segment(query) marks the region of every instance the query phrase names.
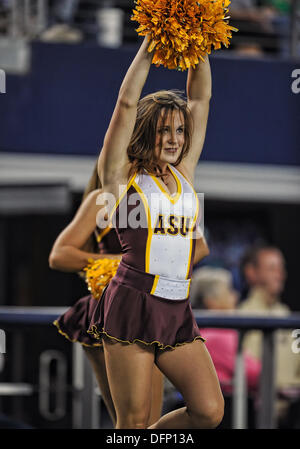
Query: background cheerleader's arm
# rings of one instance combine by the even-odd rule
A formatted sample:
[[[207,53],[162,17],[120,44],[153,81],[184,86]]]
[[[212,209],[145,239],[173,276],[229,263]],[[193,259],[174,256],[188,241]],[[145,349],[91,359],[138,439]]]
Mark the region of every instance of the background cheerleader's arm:
[[[148,37],[146,36],[127,72],[121,85],[113,114],[107,131],[105,136],[102,150],[99,158],[98,173],[103,187],[116,182],[116,178],[120,182],[126,178],[126,182],[129,166],[129,162],[126,149],[127,150],[134,129],[136,118],[138,101],[139,101],[143,87],[145,83],[150,69],[153,53],[149,53],[147,49],[148,45]]]
[[[189,67],[186,87],[187,91],[188,106],[191,112],[193,121],[193,127],[191,147],[189,152],[180,165],[183,165],[183,170],[187,175],[189,179],[193,182],[194,172],[203,148],[205,137],[209,110],[209,106],[211,97],[212,85],[210,65],[208,57],[207,55],[195,68],[195,69]]]
[[[82,270],[87,264],[89,259],[98,259],[102,258],[121,259],[121,255],[111,254],[105,254],[101,255],[93,252],[85,251],[86,244],[96,228],[96,217],[101,207],[96,205],[96,199],[100,192],[100,190],[98,189],[93,191],[88,195],[80,206],[75,216],[69,225],[60,233],[55,242],[49,256],[49,264],[50,268],[62,271],[71,272],[76,272]]]
[[[202,238],[198,238],[196,241],[195,251],[194,255],[194,259],[193,264],[195,265],[199,262],[210,253],[205,237],[203,236]]]
[[[195,242],[196,242],[195,246],[195,250],[193,264],[195,265],[199,262],[205,257],[209,255],[210,251],[203,233],[201,227],[197,224],[196,231]]]

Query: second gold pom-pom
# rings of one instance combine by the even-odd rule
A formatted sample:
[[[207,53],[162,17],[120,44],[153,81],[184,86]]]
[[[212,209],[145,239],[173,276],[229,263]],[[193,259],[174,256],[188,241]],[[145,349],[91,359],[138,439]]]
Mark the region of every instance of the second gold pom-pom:
[[[105,287],[113,277],[115,275],[120,262],[120,259],[112,259],[104,258],[96,260],[90,259],[88,265],[83,269],[86,273],[86,281],[88,285],[89,290],[95,299],[100,299],[100,298]]]

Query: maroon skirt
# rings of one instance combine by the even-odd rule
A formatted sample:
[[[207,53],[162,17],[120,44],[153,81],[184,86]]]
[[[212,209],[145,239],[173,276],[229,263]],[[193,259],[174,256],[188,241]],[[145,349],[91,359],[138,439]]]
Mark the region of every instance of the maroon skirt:
[[[116,274],[104,291],[100,300],[96,305],[88,332],[100,341],[104,337],[130,344],[138,342],[148,345],[155,345],[160,349],[173,349],[177,346],[192,342],[197,339],[205,340],[200,334],[198,326],[193,315],[189,299],[177,300],[161,298],[150,293],[154,280],[154,275],[142,272],[121,262]]]
[[[61,334],[65,336],[69,341],[81,343],[83,346],[92,347],[102,346],[101,342],[95,340],[91,335],[87,333],[92,315],[97,306],[98,302],[91,294],[80,299],[62,315],[56,320],[53,323]]]

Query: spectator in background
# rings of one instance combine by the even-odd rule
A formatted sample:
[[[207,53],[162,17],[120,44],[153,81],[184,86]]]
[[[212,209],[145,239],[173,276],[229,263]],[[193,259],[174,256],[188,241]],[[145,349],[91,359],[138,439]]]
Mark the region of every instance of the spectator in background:
[[[78,29],[73,26],[75,16],[80,4],[80,0],[50,0],[48,7],[49,7],[49,27],[40,37],[41,40],[47,42],[74,42],[72,43],[80,42],[83,38],[83,33]]]
[[[281,301],[281,295],[283,291],[286,278],[286,272],[284,256],[278,248],[270,246],[261,246],[249,250],[244,256],[242,263],[242,272],[250,288],[248,296],[240,305],[241,310],[246,311],[250,314],[256,313],[261,315],[276,316],[288,316],[290,312],[290,308]],[[281,329],[275,332],[275,357],[276,363],[275,384],[282,397],[282,401],[277,401],[277,412],[279,420],[284,415],[288,405],[287,397],[291,396],[291,392],[300,390],[300,359],[299,354],[292,353],[292,346],[293,340],[291,331]],[[243,348],[254,357],[261,360],[262,356],[262,332],[257,330],[247,332],[244,338],[243,344]]]
[[[238,28],[239,32],[235,40],[235,49],[237,53],[249,56],[258,56],[262,55],[266,52],[278,52],[283,53],[283,47],[286,47],[286,43],[289,25],[289,20],[290,0],[264,0],[259,2],[258,0],[232,0],[230,8],[231,25]]]
[[[231,398],[235,368],[235,363],[238,345],[238,332],[233,329],[211,328],[200,329],[201,334],[206,340],[206,346],[211,356],[224,394],[225,404],[225,412],[221,427],[226,428],[231,428],[231,411],[232,403]],[[232,276],[230,271],[220,268],[203,267],[194,272],[191,290],[191,298],[192,306],[197,309],[218,310],[222,312],[233,312],[236,308],[238,297],[238,293],[233,289],[232,282]],[[261,362],[247,353],[244,358],[248,390],[248,428],[254,427],[254,404],[255,394],[257,390],[261,368]]]
[[[226,312],[235,310],[238,299],[238,293],[233,289],[232,282],[232,276],[229,271],[222,268],[217,268],[203,267],[194,272],[191,290],[191,298],[192,306],[198,309],[217,310]],[[238,333],[233,329],[211,328],[201,329],[201,333],[206,340],[206,344],[214,363],[223,391],[228,393],[232,393],[232,383],[235,367],[235,361],[238,343]],[[260,362],[246,353],[245,358],[245,364],[249,391],[255,391],[257,387],[260,370]]]

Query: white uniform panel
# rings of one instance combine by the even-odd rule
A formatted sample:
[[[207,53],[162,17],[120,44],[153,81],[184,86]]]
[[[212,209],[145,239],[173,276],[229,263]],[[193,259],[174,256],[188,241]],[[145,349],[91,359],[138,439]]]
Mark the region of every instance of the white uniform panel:
[[[166,235],[168,236],[156,235],[154,234],[152,237],[150,253],[150,261],[149,272],[152,274],[157,274],[174,279],[186,279],[186,276],[189,264],[190,244],[190,239],[182,236],[174,236]]]
[[[180,195],[175,195],[171,197],[162,190],[151,176],[146,174],[138,175],[135,181],[144,194],[145,202],[150,213],[151,221],[151,229],[148,235],[148,243],[147,241],[148,252],[145,256],[147,260],[145,264],[151,274],[164,276],[173,279],[186,279],[190,264],[191,250],[191,236],[189,232],[187,236],[181,235],[179,231],[177,235],[153,233],[159,215],[162,215],[166,230],[169,215],[173,215],[190,219],[189,227],[193,226],[195,222],[198,209],[198,201],[194,191],[191,186],[181,174],[172,166],[173,174],[177,177],[178,183],[178,193],[180,189]],[[177,198],[176,202],[173,198]]]

